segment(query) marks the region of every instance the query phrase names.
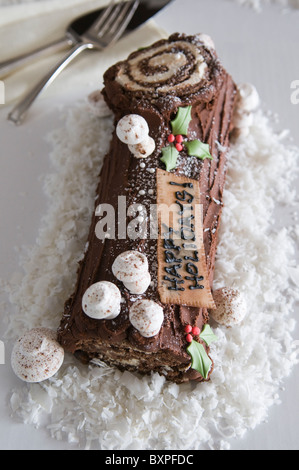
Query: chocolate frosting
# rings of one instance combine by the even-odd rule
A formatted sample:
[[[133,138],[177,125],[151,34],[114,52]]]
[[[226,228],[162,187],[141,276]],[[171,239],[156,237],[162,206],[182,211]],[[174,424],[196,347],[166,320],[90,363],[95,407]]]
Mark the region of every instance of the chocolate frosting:
[[[148,48],[132,53],[128,59],[113,66],[105,74],[103,96],[115,115],[115,124],[126,114],[138,114],[144,117],[148,123],[151,137],[155,139],[156,151],[144,161],[145,168],[141,169],[140,160],[136,159],[114,133],[109,152],[105,159],[100,175],[95,208],[102,203],[111,204],[118,211],[119,196],[127,196],[127,208],[132,204],[142,204],[149,210],[150,204],[156,204],[156,175],[147,169],[166,168],[160,160],[162,148],[168,145],[167,138],[171,131],[170,121],[174,118],[179,107],[192,105],[192,121],[189,128],[189,135],[209,144],[213,160],[199,160],[182,152],[175,173],[195,179],[200,182],[204,217],[204,243],[211,288],[213,283],[217,238],[223,203],[223,190],[225,181],[226,163],[236,91],[234,82],[221,65],[215,51],[206,47],[200,40],[199,36],[187,36],[177,33],[166,40],[161,40]],[[157,290],[157,241],[149,239],[107,239],[103,242],[95,236],[95,227],[99,219],[95,214],[91,222],[87,251],[79,267],[77,283],[74,294],[66,303],[62,321],[58,332],[59,340],[65,349],[88,361],[95,357],[118,367],[146,373],[157,371],[164,374],[168,379],[178,382],[193,380],[204,381],[203,377],[190,367],[191,359],[186,350],[187,345],[184,328],[187,324],[201,328],[209,321],[208,310],[176,305],[162,305]],[[153,282],[145,294],[140,296],[130,294],[113,275],[111,268],[116,257],[126,250],[139,250],[148,257],[150,272]],[[119,288],[125,300],[122,305],[121,313],[115,320],[93,320],[85,315],[81,306],[83,294],[91,284],[104,280],[115,283]],[[133,302],[141,298],[154,300],[164,308],[164,322],[159,334],[153,338],[143,338],[129,321],[129,309]],[[172,67],[170,74],[168,55],[178,58],[178,68]],[[204,342],[197,338],[204,346],[209,354],[209,349]],[[140,196],[140,190],[145,191],[145,195]],[[127,216],[127,224],[132,220]]]

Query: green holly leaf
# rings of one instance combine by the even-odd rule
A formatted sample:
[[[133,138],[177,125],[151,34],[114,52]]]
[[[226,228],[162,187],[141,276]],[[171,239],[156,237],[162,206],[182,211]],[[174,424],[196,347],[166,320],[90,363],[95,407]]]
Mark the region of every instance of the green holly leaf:
[[[203,345],[193,340],[190,344],[187,349],[188,354],[190,355],[192,360],[191,365],[192,369],[193,369],[200,373],[204,379],[207,379],[212,366],[212,362],[207,353]]]
[[[167,172],[168,171],[170,171],[176,168],[177,164],[177,161],[179,154],[178,150],[172,145],[169,146],[162,149],[163,158],[162,156],[161,161],[165,164]]]
[[[202,331],[200,335],[200,337],[208,346],[214,342],[218,340],[217,336],[215,335],[214,334],[210,326],[211,325],[206,324]]]
[[[210,153],[210,149],[208,144],[205,144],[199,140],[193,140],[195,141],[186,142],[185,144],[187,148],[189,157],[190,156],[194,156],[202,160],[208,159],[213,160],[213,158]]]
[[[174,135],[183,135],[187,136],[190,123],[192,119],[191,114],[192,110],[192,106],[190,106],[183,108],[179,108],[176,117],[172,122],[171,120],[172,130]]]

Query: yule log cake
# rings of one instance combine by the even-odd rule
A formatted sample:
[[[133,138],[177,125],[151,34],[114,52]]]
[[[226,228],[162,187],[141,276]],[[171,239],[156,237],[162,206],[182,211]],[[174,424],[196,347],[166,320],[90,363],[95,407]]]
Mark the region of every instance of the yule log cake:
[[[103,95],[115,118],[115,132],[101,171],[86,253],[79,267],[76,288],[71,298],[67,301],[58,334],[58,340],[65,350],[75,354],[80,360],[88,362],[93,360],[120,368],[145,374],[156,372],[177,383],[209,380],[214,365],[210,355],[210,344],[215,338],[209,325],[209,311],[216,307],[213,297],[213,280],[218,231],[222,209],[226,167],[226,158],[229,147],[236,96],[236,86],[219,61],[211,39],[203,35],[190,36],[175,34],[166,39],[135,52],[124,61],[116,64],[105,73]]]

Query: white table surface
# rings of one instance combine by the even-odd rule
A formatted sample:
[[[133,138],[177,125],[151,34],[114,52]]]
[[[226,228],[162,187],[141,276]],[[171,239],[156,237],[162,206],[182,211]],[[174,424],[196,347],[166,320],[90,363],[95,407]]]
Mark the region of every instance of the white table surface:
[[[255,84],[261,96],[264,107],[278,114],[280,119],[279,128],[290,129],[295,143],[299,145],[298,123],[299,119],[299,106],[291,103],[291,82],[299,78],[298,49],[299,45],[298,12],[282,14],[281,9],[269,6],[260,14],[226,0],[176,0],[165,10],[156,17],[157,24],[171,33],[176,31],[192,33],[205,32],[213,37],[221,60],[237,82],[251,82]],[[0,136],[1,146],[0,169],[0,231],[1,235],[0,258],[0,277],[8,280],[18,266],[18,254],[15,247],[34,244],[41,217],[46,207],[46,201],[43,195],[40,177],[49,171],[48,146],[44,139],[49,130],[57,126],[55,110],[60,97],[55,100],[44,97],[37,103],[31,122],[17,129],[5,122],[6,110],[0,109]],[[285,382],[284,390],[281,391],[281,405],[273,407],[270,411],[268,422],[247,433],[243,439],[231,442],[231,450],[299,450],[299,404],[297,393],[299,386],[299,371],[298,366]],[[19,383],[11,370],[9,360],[11,345],[5,345],[6,353],[6,364],[0,366],[0,448],[5,450],[56,449],[72,449],[66,442],[59,443],[50,439],[45,431],[12,421],[10,417],[7,402],[10,390]],[[90,90],[76,90],[76,97],[84,96]],[[64,103],[71,102],[73,98],[71,94],[64,97]],[[5,327],[0,325],[0,341]],[[8,313],[2,311],[2,321]],[[295,339],[299,337],[299,332],[297,327]]]

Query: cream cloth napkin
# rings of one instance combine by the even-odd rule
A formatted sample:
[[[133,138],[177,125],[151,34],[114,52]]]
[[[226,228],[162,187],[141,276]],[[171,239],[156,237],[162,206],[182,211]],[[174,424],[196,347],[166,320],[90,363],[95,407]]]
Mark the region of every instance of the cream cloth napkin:
[[[0,61],[6,60],[37,47],[64,36],[65,31],[69,23],[75,18],[85,13],[107,5],[109,0],[43,0],[36,2],[0,7]],[[149,21],[136,30],[128,34],[116,44],[104,51],[85,51],[67,68],[61,74],[48,89],[40,95],[39,100],[52,94],[60,94],[70,89],[76,90],[102,88],[102,78],[104,71],[119,60],[125,59],[129,53],[139,47],[144,47],[161,38],[167,36],[166,32],[159,29],[153,19]],[[3,79],[5,90],[5,104],[10,105],[18,100],[54,65],[64,56],[65,50],[32,64],[12,75]]]

